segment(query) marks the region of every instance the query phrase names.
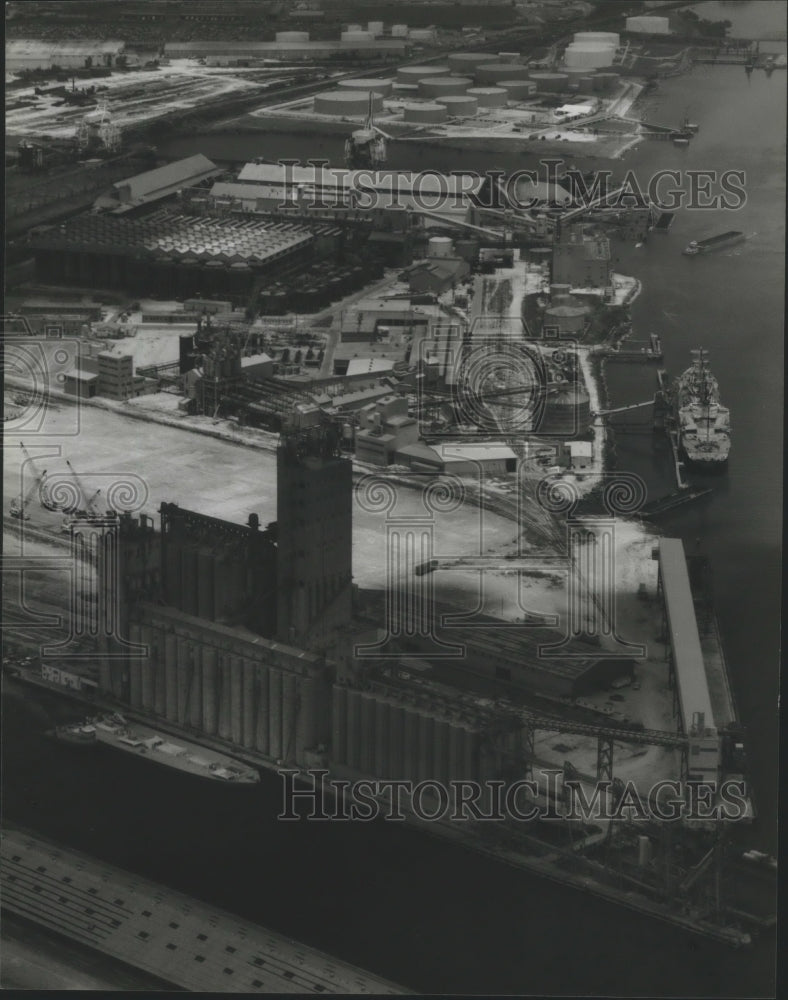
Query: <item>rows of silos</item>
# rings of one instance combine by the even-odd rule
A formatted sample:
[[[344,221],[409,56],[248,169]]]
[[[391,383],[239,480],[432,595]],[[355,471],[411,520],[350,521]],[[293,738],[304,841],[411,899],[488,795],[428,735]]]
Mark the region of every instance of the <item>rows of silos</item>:
[[[356,689],[337,682],[332,691],[331,760],[335,763],[364,774],[381,778],[448,781],[481,779],[486,766],[482,752],[480,727],[473,721],[426,704],[419,705],[382,692]]]
[[[175,725],[189,727],[279,760],[292,761],[303,759],[303,749],[314,747],[321,739],[320,715],[328,708],[319,678],[313,673],[298,674],[272,665],[261,664],[259,651],[253,658],[228,652],[219,636],[214,642],[152,624],[132,622],[130,626],[130,641],[148,646],[149,656],[129,658],[129,704],[132,709],[154,713]]]

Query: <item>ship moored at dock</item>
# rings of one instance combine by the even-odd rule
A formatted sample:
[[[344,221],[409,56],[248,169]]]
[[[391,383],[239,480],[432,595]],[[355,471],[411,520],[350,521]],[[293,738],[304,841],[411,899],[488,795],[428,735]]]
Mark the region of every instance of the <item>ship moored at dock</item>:
[[[102,744],[168,767],[200,777],[237,785],[249,785],[259,782],[259,773],[253,769],[220,752],[180,739],[175,740],[166,735],[140,723],[129,724],[119,712],[88,719],[85,723],[57,727],[49,733],[54,738],[69,745],[90,746]]]

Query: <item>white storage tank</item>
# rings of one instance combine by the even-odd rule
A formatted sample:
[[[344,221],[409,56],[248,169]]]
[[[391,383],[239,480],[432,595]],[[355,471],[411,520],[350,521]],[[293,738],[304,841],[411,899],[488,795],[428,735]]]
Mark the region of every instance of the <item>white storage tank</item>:
[[[390,96],[392,92],[392,80],[368,78],[353,79],[337,81],[337,87],[344,90],[363,91],[368,92],[372,91],[378,93],[384,97]]]
[[[403,120],[409,123],[434,124],[438,124],[446,121],[448,114],[446,107],[442,104],[436,103],[405,104],[403,111]]]
[[[458,72],[462,74],[470,71],[477,66],[495,61],[494,57],[489,53],[467,52],[459,52],[448,55],[449,66],[452,72]]]
[[[508,62],[519,62],[521,58],[521,52],[498,52],[498,60],[505,63]]]
[[[433,98],[453,94],[464,94],[473,83],[470,78],[448,75],[436,77],[429,77],[418,82],[419,95]]]
[[[394,24],[392,26],[391,33],[392,37],[399,38],[407,38],[409,33],[408,25],[403,24]]]
[[[436,98],[436,103],[441,104],[445,107],[450,117],[469,117],[475,115],[478,110],[478,101],[473,97],[466,94],[461,95],[451,95]]]
[[[507,91],[499,87],[479,87],[475,88],[469,88],[466,95],[476,99],[479,107],[491,108],[504,107],[507,101]]]
[[[480,85],[494,84],[503,79],[528,79],[529,70],[526,66],[516,63],[505,63],[495,62],[478,66],[474,72],[475,81]]]
[[[620,44],[620,37],[618,33],[612,32],[578,32],[573,35],[573,42],[602,42],[612,44],[617,48]]]
[[[364,29],[361,24],[348,24],[346,30],[349,31],[363,31]]]
[[[453,253],[453,242],[451,238],[442,236],[436,236],[429,238],[427,256],[430,258],[442,258],[451,257]]]
[[[541,71],[532,71],[529,78],[536,83],[537,88],[537,92],[561,92],[567,90],[569,79],[565,73],[561,73]]]
[[[616,53],[615,46],[603,43],[587,42],[589,43],[571,43],[564,52],[564,63],[567,69],[594,69],[606,67],[611,65]]]
[[[301,31],[280,31],[275,34],[275,40],[278,42],[305,42],[309,41],[309,32]]]
[[[397,78],[398,82],[417,85],[420,80],[434,76],[449,75],[450,71],[448,67],[430,65],[426,66],[408,66],[397,68]]]
[[[384,31],[384,21],[368,21],[367,26],[367,31],[371,34],[376,37],[382,36]]]
[[[536,94],[537,88],[536,83],[531,80],[503,80],[499,82],[499,87],[507,92],[508,100],[517,101],[526,99]]]
[[[626,31],[635,33],[650,34],[670,34],[670,28],[668,17],[647,15],[639,15],[626,18]]]
[[[369,107],[369,92],[359,91],[335,90],[316,94],[314,100],[314,112],[338,117],[345,116],[366,115]],[[380,111],[383,105],[382,96],[376,92],[372,94],[372,111]]]

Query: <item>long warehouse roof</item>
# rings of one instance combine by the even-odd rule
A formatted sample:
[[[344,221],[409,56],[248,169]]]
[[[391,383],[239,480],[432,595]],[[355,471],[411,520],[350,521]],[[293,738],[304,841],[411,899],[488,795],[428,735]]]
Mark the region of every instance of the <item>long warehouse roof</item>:
[[[686,731],[690,731],[694,716],[703,714],[704,728],[713,729],[715,725],[709,692],[705,665],[702,652],[683,544],[680,539],[662,538],[659,543],[659,563],[680,703]]]

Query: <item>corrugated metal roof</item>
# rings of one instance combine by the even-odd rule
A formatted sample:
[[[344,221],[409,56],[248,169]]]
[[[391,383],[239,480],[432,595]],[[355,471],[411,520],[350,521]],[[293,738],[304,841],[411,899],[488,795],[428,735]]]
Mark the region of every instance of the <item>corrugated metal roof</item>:
[[[711,728],[715,726],[690,584],[683,544],[680,539],[664,538],[659,541],[659,560],[667,618],[669,627],[680,703],[685,724],[689,730],[694,713],[703,713],[705,728]]]
[[[447,462],[454,461],[478,461],[511,460],[517,458],[515,452],[509,447],[503,443],[495,442],[486,442],[478,444],[442,444],[439,450]]]

